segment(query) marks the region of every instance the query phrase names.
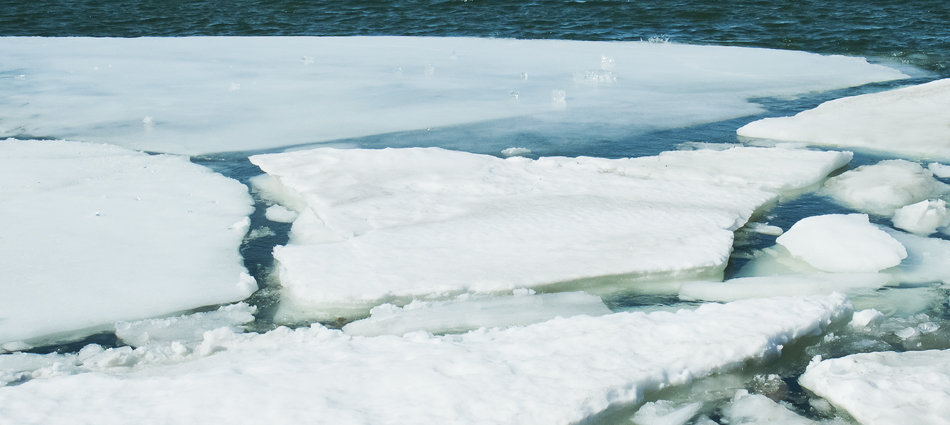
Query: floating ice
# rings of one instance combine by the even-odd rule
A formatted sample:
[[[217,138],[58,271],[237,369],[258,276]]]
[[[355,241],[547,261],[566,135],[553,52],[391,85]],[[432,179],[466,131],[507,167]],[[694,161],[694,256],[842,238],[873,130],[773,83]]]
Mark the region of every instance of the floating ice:
[[[630,420],[634,425],[684,425],[697,415],[702,406],[701,402],[691,403],[684,406],[679,406],[672,402],[665,400],[658,400],[660,401],[645,403]]]
[[[936,180],[930,171],[924,169],[918,164],[903,160],[885,160],[874,165],[862,166],[829,179],[822,190],[826,194],[845,205],[860,211],[883,216],[890,216],[901,207],[928,199],[950,194],[950,186]]]
[[[202,342],[204,332],[223,327],[236,331],[244,330],[241,326],[255,319],[256,308],[244,303],[240,303],[219,308],[215,311],[160,319],[149,319],[133,322],[116,322],[115,327],[116,336],[125,343],[134,347],[144,346],[149,344],[178,342],[185,343]]]
[[[791,411],[787,408],[763,395],[755,394],[750,394],[745,390],[739,390],[730,404],[722,409],[723,418],[728,420],[728,424],[733,425],[771,424],[792,425],[816,425],[821,424],[801,416]],[[846,425],[844,420],[833,424]]]
[[[388,303],[371,309],[371,317],[350,323],[343,327],[343,331],[352,335],[374,336],[386,334],[393,335],[403,335],[409,332],[422,330],[435,334],[456,333],[484,327],[497,327],[523,325],[540,322],[558,317],[569,317],[580,315],[598,316],[610,313],[599,297],[580,292],[560,293],[498,297],[474,297],[467,294],[459,299],[450,301],[433,302],[415,301],[401,308]]]
[[[614,160],[550,157],[537,160],[515,157],[507,159],[436,149],[337,150],[323,149],[254,156],[250,159],[271,176],[257,182],[258,191],[301,212],[292,227],[290,244],[274,248],[283,294],[281,320],[295,321],[316,313],[331,317],[361,314],[371,306],[397,298],[450,295],[465,292],[501,292],[573,281],[567,288],[582,288],[593,277],[662,274],[666,276],[717,275],[724,267],[732,248],[733,234],[757,208],[777,195],[760,189],[788,189],[813,183],[851,158],[848,153],[752,148],[674,153],[659,157]]]
[[[518,118],[514,131],[534,133],[543,138],[559,130],[544,123],[567,122],[588,126],[622,125],[627,133],[718,121],[761,112],[761,108],[746,99],[840,88],[906,77],[902,73],[855,57],[825,56],[803,52],[733,47],[590,41],[388,37],[304,37],[50,38],[0,38],[0,75],[31,74],[16,85],[6,86],[0,104],[0,137],[46,137],[109,143],[148,151],[190,154],[264,149],[387,133]]]
[[[272,205],[265,210],[265,218],[274,222],[291,223],[298,217],[298,214],[294,211],[288,209],[280,205]]]
[[[870,223],[867,214],[851,214],[847,215],[833,214],[805,218],[799,221],[781,236],[776,239],[777,243],[783,246],[795,257],[800,258],[817,269],[828,272],[874,272],[898,265],[907,255],[905,247],[899,242],[876,226]]]
[[[837,406],[846,410],[861,424],[870,425],[903,423],[924,424],[950,424],[950,366],[950,351],[928,351],[863,353],[832,360],[813,361],[799,380],[802,385]]]
[[[947,227],[950,223],[950,215],[947,210],[945,201],[941,199],[935,200],[926,200],[913,204],[905,206],[896,211],[892,220],[895,227],[917,234],[926,235],[932,234],[940,228]]]
[[[776,118],[767,118],[748,124],[737,131],[740,136],[770,139],[784,141],[799,141],[822,145],[849,147],[860,147],[901,154],[927,157],[950,158],[950,129],[947,125],[950,120],[950,78],[885,92],[849,97],[826,102],[811,110],[804,111],[792,117]]]
[[[854,313],[851,322],[849,322],[849,326],[857,328],[861,328],[866,327],[870,324],[880,320],[884,317],[882,313],[875,309],[866,309]]]
[[[0,222],[6,223],[0,233],[0,343],[7,351],[110,329],[113,322],[162,316],[198,307],[245,299],[256,289],[256,283],[246,272],[237,249],[248,228],[252,202],[245,186],[177,156],[150,155],[113,146],[60,141],[20,141],[12,140],[0,141],[0,196],[5,204],[0,210]]]
[[[782,298],[705,305],[696,310],[673,313],[619,313],[598,317],[580,316],[556,319],[535,325],[439,337],[419,332],[405,336],[353,337],[316,325],[295,330],[280,328],[266,334],[235,334],[224,329],[206,333],[202,351],[206,358],[155,369],[119,366],[92,372],[32,381],[0,388],[0,418],[13,423],[43,423],[76,422],[109,425],[137,420],[193,424],[224,421],[231,424],[296,423],[317,418],[326,423],[509,424],[573,424],[615,405],[642,402],[643,394],[778,355],[783,346],[802,336],[814,334],[849,315],[849,307],[843,295],[830,297]],[[88,355],[105,356],[109,350]]]
[[[945,178],[950,178],[950,166],[945,165],[938,163],[929,163],[928,168],[936,177]]]
[[[683,283],[679,293],[679,298],[686,300],[729,301],[744,299],[777,296],[816,295],[826,295],[836,292],[848,293],[857,290],[877,289],[889,283],[891,279],[889,275],[870,273],[814,273],[810,274],[773,276],[748,277],[732,279],[722,282],[706,282],[700,281]]]

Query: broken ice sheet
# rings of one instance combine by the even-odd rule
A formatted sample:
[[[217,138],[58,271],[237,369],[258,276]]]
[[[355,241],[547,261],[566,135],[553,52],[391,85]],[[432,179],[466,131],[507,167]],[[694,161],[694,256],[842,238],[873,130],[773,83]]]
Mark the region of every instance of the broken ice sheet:
[[[950,120],[950,78],[884,92],[842,98],[826,102],[813,109],[802,112],[792,117],[768,118],[753,122],[736,130],[739,136],[770,139],[780,141],[806,142],[821,145],[844,147],[858,147],[906,155],[945,159],[950,158],[950,128],[946,125]]]
[[[901,423],[944,425],[950,422],[950,350],[930,350],[926,351],[862,353],[824,361],[819,357],[813,361],[799,381],[805,387],[839,407],[843,408],[863,425],[879,425]]]
[[[456,37],[298,37],[50,38],[4,37],[0,40],[1,72],[29,72],[30,78],[7,88],[0,102],[0,137],[47,137],[108,143],[155,152],[190,154],[258,150],[397,132],[515,118],[514,132],[530,132],[544,138],[564,128],[550,123],[571,123],[581,127],[621,127],[627,133],[720,121],[762,112],[749,98],[792,95],[905,78],[903,73],[856,57],[826,56],[797,51],[667,43],[492,39]],[[613,59],[612,84],[576,84],[574,73],[600,72],[604,55]]]
[[[116,367],[88,373],[34,380],[0,389],[0,417],[15,423],[76,421],[109,425],[139,420],[194,424],[224,421],[231,424],[296,423],[316,417],[327,423],[386,423],[453,424],[480,423],[557,425],[575,423],[617,405],[642,402],[643,394],[776,356],[795,339],[818,332],[849,317],[850,307],[843,295],[742,301],[729,304],[707,304],[694,311],[614,314],[556,319],[533,325],[437,337],[419,331],[405,336],[353,337],[318,325],[292,330],[283,327],[265,334],[236,334],[225,329],[206,333],[197,360],[144,369]]]
[[[151,155],[114,146],[62,141],[22,141],[9,139],[0,142],[0,196],[5,204],[0,210],[0,222],[7,223],[0,231],[0,347],[9,351],[79,337],[110,328],[115,321],[162,316],[199,307],[246,299],[258,286],[245,270],[238,249],[248,227],[252,201],[245,186],[177,156]]]
[[[290,244],[274,248],[283,295],[278,320],[292,322],[313,318],[359,315],[380,302],[407,302],[414,297],[445,296],[467,292],[494,293],[559,284],[559,290],[577,290],[603,276],[718,276],[732,249],[733,231],[742,226],[756,209],[778,196],[778,191],[810,185],[850,160],[850,153],[754,148],[736,148],[723,151],[672,152],[658,157],[610,160],[594,158],[545,157],[537,160],[515,157],[506,159],[434,148],[348,150],[322,149],[252,156],[250,160],[269,174],[253,181],[263,195],[300,213],[290,232]]]

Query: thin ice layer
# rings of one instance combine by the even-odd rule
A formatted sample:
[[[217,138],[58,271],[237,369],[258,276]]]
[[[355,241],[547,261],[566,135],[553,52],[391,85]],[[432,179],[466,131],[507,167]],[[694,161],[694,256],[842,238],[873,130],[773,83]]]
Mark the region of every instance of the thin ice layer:
[[[303,37],[47,38],[0,38],[0,75],[5,92],[0,101],[0,138],[27,135],[110,143],[154,152],[195,153],[256,150],[411,130],[421,130],[518,117],[511,132],[551,136],[562,129],[547,123],[568,123],[601,128],[618,125],[626,132],[679,127],[761,113],[761,107],[748,102],[749,98],[790,95],[903,78],[903,73],[853,57],[825,56],[803,52],[718,46],[696,46],[667,43],[398,37]]]
[[[693,379],[777,355],[783,346],[799,337],[819,333],[827,324],[844,319],[851,311],[844,297],[779,298],[705,305],[694,311],[614,314],[598,317],[560,318],[531,326],[439,337],[418,333],[405,336],[353,337],[318,325],[293,331],[283,328],[261,335],[208,332],[203,343],[206,358],[170,366],[145,368],[126,374],[127,368],[117,368],[112,373],[90,372],[0,388],[0,417],[19,424],[50,423],[68,421],[108,425],[141,421],[186,424],[221,422],[237,424],[321,422],[339,424],[537,424],[550,425],[575,423],[617,404],[641,402],[645,392],[688,383]]]
[[[733,231],[744,224],[756,209],[777,194],[757,188],[787,187],[783,180],[808,185],[821,178],[820,171],[829,171],[850,160],[850,154],[751,148],[732,151],[685,153],[668,157],[692,160],[667,163],[648,158],[640,165],[635,161],[586,158],[500,158],[435,149],[338,150],[329,148],[250,157],[271,176],[258,187],[300,213],[291,230],[291,244],[274,248],[286,300],[314,312],[338,307],[364,308],[392,298],[472,292],[500,292],[602,276],[692,273],[714,274],[722,270],[732,249]],[[682,170],[688,179],[666,170],[646,179],[623,176],[626,171],[660,169]],[[768,170],[761,186],[746,177],[749,168]],[[728,170],[694,165],[728,158],[733,165]],[[784,156],[799,157],[786,163]],[[711,183],[699,177],[705,172]],[[746,160],[736,160],[738,151]]]
[[[738,129],[738,136],[764,138],[782,141],[795,141],[832,146],[865,148],[907,155],[946,159],[950,157],[950,129],[947,125],[950,120],[950,78],[884,92],[837,99],[824,103],[813,109],[801,112],[792,117],[768,118],[753,122]]]
[[[0,342],[6,350],[26,347],[16,341],[68,338],[111,327],[114,321],[132,320],[165,315],[193,308],[244,299],[257,289],[255,281],[246,273],[238,249],[249,223],[252,201],[245,186],[177,156],[152,155],[107,145],[58,141],[16,141],[0,141],[0,197],[4,200],[0,213],[0,271]]]
[[[805,387],[839,407],[843,408],[863,425],[878,425],[904,423],[940,425],[950,423],[950,366],[950,350],[863,353],[832,360],[811,363],[799,382]]]

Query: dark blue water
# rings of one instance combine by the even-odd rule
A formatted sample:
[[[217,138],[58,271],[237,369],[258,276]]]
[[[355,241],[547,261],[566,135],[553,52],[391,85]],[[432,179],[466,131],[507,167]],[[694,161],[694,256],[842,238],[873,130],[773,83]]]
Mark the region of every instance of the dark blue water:
[[[747,0],[729,1],[598,0],[582,1],[554,0],[515,1],[415,0],[370,1],[366,0],[265,0],[146,1],[124,2],[109,0],[44,0],[24,1],[0,0],[0,35],[125,37],[222,35],[227,36],[295,35],[305,36],[394,35],[421,36],[465,36],[511,38],[597,40],[639,40],[662,35],[680,43],[749,46],[811,51],[820,53],[871,56],[909,63],[950,77],[950,3],[945,0],[898,1],[816,0],[780,1]]]

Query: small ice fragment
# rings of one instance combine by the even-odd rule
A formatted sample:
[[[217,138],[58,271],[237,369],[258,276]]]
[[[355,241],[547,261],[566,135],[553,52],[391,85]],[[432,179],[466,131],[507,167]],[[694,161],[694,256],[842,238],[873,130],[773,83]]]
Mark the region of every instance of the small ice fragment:
[[[934,200],[926,200],[913,204],[904,206],[895,213],[892,219],[895,227],[920,235],[928,235],[937,231],[937,229],[950,225],[950,215],[947,210],[945,201],[941,199]]]
[[[769,225],[766,223],[751,222],[747,223],[745,227],[750,231],[761,234],[779,236],[785,232],[780,227]]]
[[[154,125],[154,121],[153,117],[149,116],[147,116],[143,118],[142,122],[147,126]]]
[[[238,83],[231,83],[229,89],[229,91],[235,91],[240,90],[240,84]]]
[[[25,80],[25,74],[21,74],[14,77],[16,81],[17,80]]]
[[[940,325],[934,322],[925,322],[917,326],[917,330],[922,334],[927,334],[935,332],[940,329]]]
[[[615,62],[614,58],[602,55],[601,62],[601,69],[605,71],[610,71],[614,70]]]
[[[895,335],[904,340],[912,338],[919,334],[915,328],[911,327],[908,327],[895,332]]]
[[[527,80],[528,78],[528,74],[527,72],[523,72],[520,74],[520,78],[524,80]]]
[[[660,401],[645,403],[630,419],[635,425],[684,425],[697,414],[702,407],[702,402],[697,402],[682,406],[677,406],[674,402],[667,400],[658,400]]]
[[[303,56],[301,59],[301,60],[305,66],[314,63],[314,59],[313,57]]]
[[[292,223],[298,216],[299,214],[280,205],[272,205],[265,210],[265,218],[271,221],[285,223]]]
[[[928,170],[932,172],[936,177],[943,178],[950,178],[950,166],[937,163],[930,163],[928,166]]]
[[[424,73],[426,77],[430,77],[434,75],[435,69],[435,67],[431,64],[427,64],[424,69]]]
[[[263,226],[253,230],[247,235],[247,239],[250,240],[277,235],[274,231],[268,227]]]
[[[523,147],[511,147],[505,149],[501,151],[502,155],[507,157],[516,156],[522,156],[531,153],[531,150]]]
[[[849,322],[849,326],[853,328],[862,328],[867,326],[882,319],[884,316],[881,312],[875,309],[866,309],[854,313],[851,322]]]
[[[882,230],[869,222],[869,217],[864,214],[832,214],[805,218],[796,223],[784,234],[775,241],[786,248],[793,256],[801,259],[819,270],[830,272],[875,272],[898,265],[907,255],[906,249],[902,244]]]
[[[566,107],[566,92],[563,90],[552,90],[551,96],[554,106],[558,108],[562,108]]]

